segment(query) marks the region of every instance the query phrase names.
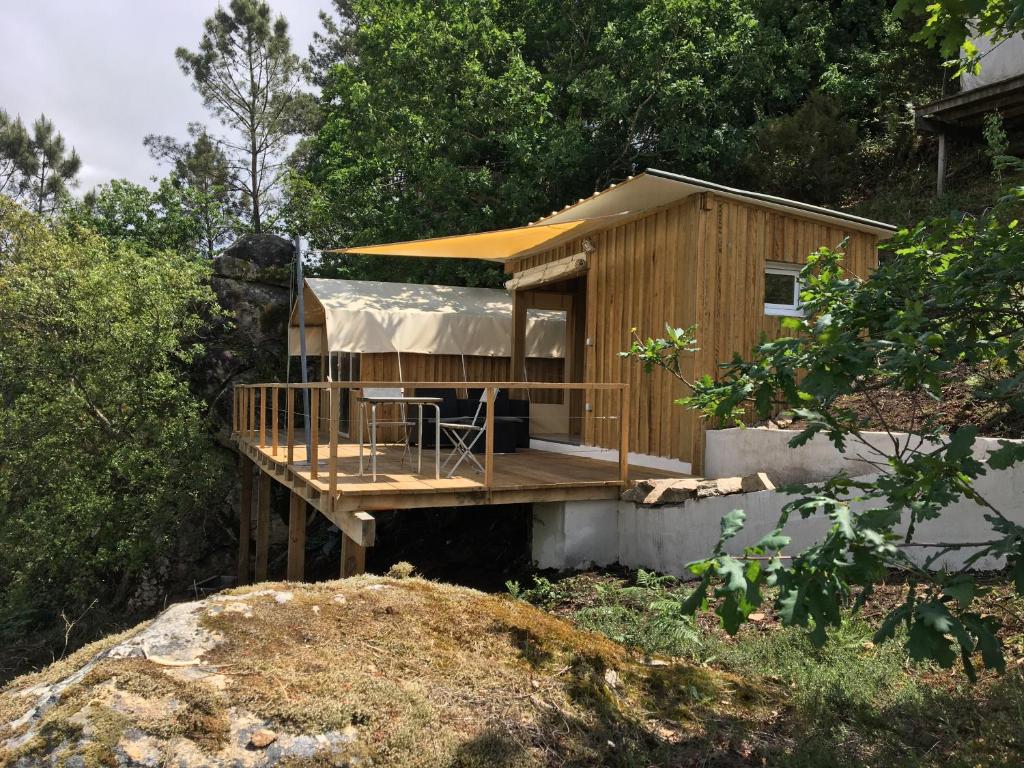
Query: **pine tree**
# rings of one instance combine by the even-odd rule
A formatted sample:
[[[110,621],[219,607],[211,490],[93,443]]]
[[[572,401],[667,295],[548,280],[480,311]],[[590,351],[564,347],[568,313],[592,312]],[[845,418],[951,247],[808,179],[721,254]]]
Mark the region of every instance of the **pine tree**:
[[[33,157],[30,147],[30,136],[19,116],[12,121],[4,110],[0,109],[0,193],[17,199],[27,190],[28,181],[25,170],[33,167]]]
[[[283,171],[282,155],[286,149],[286,141],[304,102],[299,91],[301,79],[300,60],[292,51],[284,16],[272,17],[269,5],[259,0],[231,0],[229,8],[218,7],[214,15],[205,21],[203,34],[196,52],[180,46],[175,54],[182,71],[193,79],[193,86],[202,97],[205,105],[232,134],[224,142],[235,171],[243,181],[251,228],[255,232],[262,232],[273,207],[273,191]]]
[[[171,165],[170,182],[183,192],[183,204],[199,224],[202,234],[202,247],[208,258],[212,258],[237,226],[242,207],[240,197],[246,189],[232,170],[229,160],[215,138],[201,124],[190,124],[188,129],[191,141],[181,142],[170,136],[149,135],[144,140],[144,144],[155,159]]]
[[[52,213],[68,194],[68,188],[77,184],[75,179],[81,168],[81,159],[73,148],[68,153],[64,138],[45,115],[41,115],[33,124],[28,146],[32,159],[21,169],[27,179],[26,201],[29,207],[40,215]]]

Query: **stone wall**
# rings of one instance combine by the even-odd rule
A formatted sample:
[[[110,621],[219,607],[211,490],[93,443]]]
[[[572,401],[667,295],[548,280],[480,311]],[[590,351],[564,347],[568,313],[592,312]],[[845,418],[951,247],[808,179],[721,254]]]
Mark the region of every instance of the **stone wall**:
[[[721,517],[735,508],[746,511],[746,529],[726,546],[728,552],[737,554],[775,528],[784,505],[795,498],[769,486],[824,480],[842,469],[852,476],[867,476],[872,468],[856,449],[840,454],[825,437],[817,436],[800,449],[786,446],[794,431],[752,428],[713,431],[707,434],[706,466],[715,480],[691,479],[638,482],[619,502],[569,502],[534,506],[533,557],[540,567],[573,569],[612,563],[686,576],[685,564],[708,556],[719,539]],[[921,542],[960,541],[988,541],[993,535],[984,516],[987,510],[972,500],[962,499],[946,507],[938,518],[918,524],[914,540]],[[974,481],[976,490],[989,502],[1013,521],[1024,525],[1024,466],[1018,465],[1005,470],[992,471]],[[787,552],[797,552],[818,541],[827,532],[831,521],[819,514],[806,519],[793,514],[784,531],[793,540]],[[933,567],[959,570],[974,550],[966,549],[945,554]],[[980,460],[1003,441],[981,437],[975,443],[975,454]],[[876,448],[892,450],[892,437],[885,433],[872,433],[867,438]],[[980,571],[1004,568],[1004,559],[988,557],[973,566]],[[908,550],[912,558],[921,563],[935,551],[924,547]],[[899,444],[911,439],[910,435],[894,435]],[[853,503],[855,512],[868,508],[866,503]]]

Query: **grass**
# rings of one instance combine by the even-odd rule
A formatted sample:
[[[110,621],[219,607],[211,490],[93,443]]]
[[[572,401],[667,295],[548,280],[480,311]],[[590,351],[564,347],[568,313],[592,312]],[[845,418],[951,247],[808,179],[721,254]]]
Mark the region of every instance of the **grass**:
[[[284,765],[372,764],[412,768],[431,766],[721,766],[965,766],[1020,766],[1024,713],[1024,686],[1020,676],[1024,620],[1006,630],[1012,671],[971,686],[958,674],[909,664],[898,644],[872,645],[870,622],[852,616],[821,650],[813,648],[800,631],[780,628],[770,610],[732,639],[707,620],[682,619],[668,608],[686,586],[648,574],[590,573],[559,580],[539,578],[526,588],[512,586],[520,600],[412,578],[364,577],[312,585],[259,585],[258,589],[292,590],[292,599],[280,602],[266,594],[246,597],[247,609],[205,613],[201,622],[224,637],[197,668],[168,667],[143,659],[101,659],[81,681],[68,687],[19,751],[3,753],[3,741],[14,733],[6,723],[32,700],[21,695],[29,685],[59,680],[90,660],[79,653],[52,670],[13,681],[0,696],[0,763],[116,765],[128,739],[157,743],[168,764],[245,761],[254,756],[238,723],[273,729],[281,736],[344,734],[341,754],[292,756]],[[997,588],[986,596],[986,605],[1024,616],[1022,601]]]
[[[202,669],[166,667],[144,659],[102,659],[80,682],[68,687],[21,750],[0,755],[0,765],[20,759],[30,764],[72,764],[80,757],[86,766],[114,764],[126,739],[156,738],[171,765],[186,753],[194,764],[247,756],[231,719],[240,715],[284,735],[345,733],[344,752],[333,760],[408,768],[442,766],[606,766],[743,765],[745,734],[771,716],[772,698],[736,675],[693,663],[649,664],[602,634],[586,631],[521,601],[411,578],[360,577],[313,585],[258,585],[294,591],[293,599],[281,603],[266,594],[249,597],[250,610],[204,614],[202,622],[225,640],[204,656]],[[0,699],[14,711],[27,706],[23,679],[13,681]],[[295,765],[317,765],[326,758],[306,756]],[[0,746],[13,733],[0,722]],[[726,720],[737,727],[719,728]]]
[[[986,674],[976,686],[969,685],[960,672],[910,664],[899,641],[875,646],[871,622],[851,614],[820,650],[813,647],[802,630],[781,628],[768,608],[761,617],[732,638],[720,630],[711,616],[694,620],[676,615],[667,598],[686,593],[687,587],[643,573],[619,575],[595,572],[552,581],[539,576],[531,587],[518,590],[520,595],[578,624],[624,643],[640,655],[683,658],[702,667],[738,676],[775,702],[776,714],[753,728],[750,723],[728,725],[746,733],[732,733],[732,741],[746,739],[752,754],[772,765],[801,767],[899,765],[908,766],[1007,766],[1024,764],[1024,603],[1007,585],[996,580],[983,608],[1005,616],[1004,638],[1010,670],[1003,676]],[[868,615],[877,616],[898,593],[898,584],[881,589],[879,602],[869,606]]]

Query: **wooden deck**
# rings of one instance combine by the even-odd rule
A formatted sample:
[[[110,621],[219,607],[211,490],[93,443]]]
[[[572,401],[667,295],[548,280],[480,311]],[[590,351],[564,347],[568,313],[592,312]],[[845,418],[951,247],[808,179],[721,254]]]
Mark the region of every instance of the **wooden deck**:
[[[492,505],[541,501],[617,499],[622,489],[618,463],[567,454],[527,449],[511,454],[494,454],[493,484],[485,486],[483,475],[465,461],[455,477],[434,478],[435,451],[424,448],[422,472],[416,473],[416,452],[404,457],[400,446],[378,446],[377,480],[371,478],[369,449],[364,446],[364,475],[359,474],[358,446],[349,442],[337,445],[337,471],[333,508],[335,512],[371,511],[474,505]],[[287,463],[286,449],[240,441],[242,451],[267,472],[324,511],[323,498],[331,493],[330,445],[318,445],[316,478],[305,446],[294,446],[292,464]],[[661,470],[630,466],[631,480],[681,476]],[[447,449],[441,449],[442,463],[448,454]]]
[[[485,472],[464,461],[455,477],[435,478],[435,451],[423,450],[422,470],[417,472],[415,448],[410,459],[402,446],[378,446],[376,480],[369,473],[369,447],[364,447],[364,472],[359,472],[359,446],[341,437],[339,422],[339,395],[342,388],[358,388],[372,384],[319,382],[307,384],[237,385],[234,396],[233,437],[240,449],[241,510],[251,510],[255,501],[255,576],[258,581],[267,577],[267,562],[271,485],[275,480],[290,489],[288,580],[302,580],[307,505],[320,512],[342,531],[342,576],[362,572],[366,549],[375,541],[375,511],[617,499],[630,480],[684,476],[676,473],[630,465],[628,458],[628,386],[620,384],[559,384],[563,389],[613,391],[619,395],[620,450],[614,460],[605,461],[571,453],[527,449],[508,454],[494,453],[494,402],[498,389],[552,387],[551,383],[470,383],[465,386],[488,388],[484,452],[479,458]],[[297,428],[296,396],[303,389],[309,389],[311,442],[318,448],[311,458]],[[239,582],[247,582],[250,572],[251,516],[242,512],[239,523]],[[429,385],[415,382],[403,385],[412,389]],[[441,448],[442,465],[449,449]],[[450,388],[459,384],[432,385]]]

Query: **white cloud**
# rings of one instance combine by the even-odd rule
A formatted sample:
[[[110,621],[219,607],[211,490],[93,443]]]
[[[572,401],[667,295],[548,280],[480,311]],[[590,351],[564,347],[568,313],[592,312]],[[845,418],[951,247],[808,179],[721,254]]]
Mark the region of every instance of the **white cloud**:
[[[213,122],[174,59],[174,49],[181,45],[194,49],[202,33],[202,22],[217,8],[214,0],[101,0],[95,3],[78,0],[0,0],[0,107],[12,114],[20,114],[27,124],[43,112],[52,119],[69,144],[75,147],[84,161],[78,191],[85,192],[97,184],[121,177],[146,185],[162,171],[142,146],[142,138],[149,133],[170,134],[184,138],[186,125],[192,121]],[[330,2],[311,3],[300,0],[271,0],[272,9],[288,18],[294,50],[304,56],[318,24],[318,10]]]

